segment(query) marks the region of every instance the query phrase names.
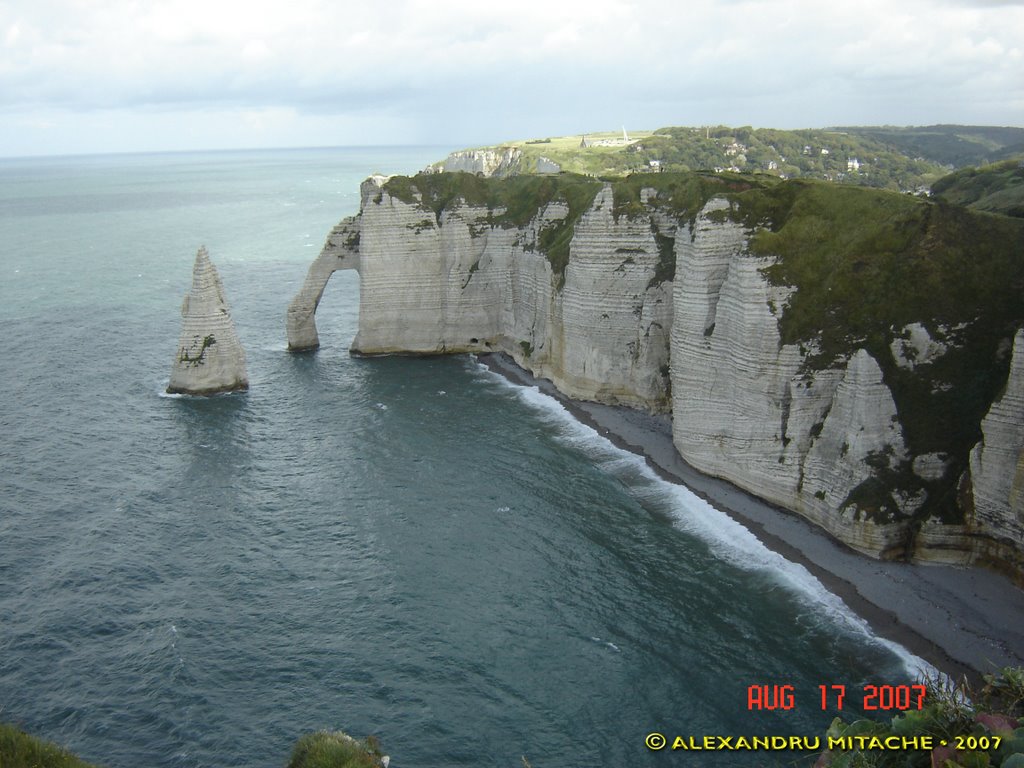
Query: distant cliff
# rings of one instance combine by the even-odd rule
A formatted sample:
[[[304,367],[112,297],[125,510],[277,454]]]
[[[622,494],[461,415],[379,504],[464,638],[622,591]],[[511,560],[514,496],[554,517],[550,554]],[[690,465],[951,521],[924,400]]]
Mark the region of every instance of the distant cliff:
[[[504,351],[570,396],[673,413],[675,447],[691,465],[801,514],[867,555],[951,562],[986,561],[1022,577],[1024,561],[1024,311],[1024,222],[878,191],[737,175],[669,174],[640,175],[608,183],[581,176],[485,178],[460,173],[370,179],[363,183],[361,212],[336,226],[287,313],[290,348],[316,347],[314,309],[332,271],[356,268],[361,281],[359,330],[351,351],[364,354]]]
[[[462,172],[498,177],[511,175],[518,170],[522,157],[522,152],[518,149],[511,147],[497,147],[490,148],[463,150],[453,152],[441,163],[441,169],[445,172]]]

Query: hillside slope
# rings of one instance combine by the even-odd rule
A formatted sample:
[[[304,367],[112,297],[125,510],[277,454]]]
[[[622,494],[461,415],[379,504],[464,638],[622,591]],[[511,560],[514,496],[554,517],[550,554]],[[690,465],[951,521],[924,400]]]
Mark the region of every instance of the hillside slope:
[[[1009,160],[977,168],[963,169],[940,179],[932,187],[933,196],[951,204],[967,206],[975,209],[1017,217],[1024,217],[1024,161]]]
[[[1024,147],[1024,129],[959,126],[936,126],[929,128],[882,128],[860,127],[794,130],[743,127],[703,126],[699,127],[664,127],[655,131],[599,133],[508,142],[499,146],[458,151],[433,167],[437,170],[503,176],[567,172],[598,176],[621,176],[639,172],[670,171],[725,171],[766,174],[784,179],[805,178],[900,191],[920,192],[954,168],[1011,156],[1013,146]]]

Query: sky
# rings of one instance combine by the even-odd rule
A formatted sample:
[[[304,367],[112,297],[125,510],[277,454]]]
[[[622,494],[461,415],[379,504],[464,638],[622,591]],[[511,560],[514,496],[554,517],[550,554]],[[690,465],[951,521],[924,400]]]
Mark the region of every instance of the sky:
[[[797,128],[849,125],[962,123],[1024,126],[1024,0],[519,0],[514,4],[483,0],[245,0],[0,0],[0,156],[276,147],[419,144],[478,146],[510,140],[610,130],[709,125]]]

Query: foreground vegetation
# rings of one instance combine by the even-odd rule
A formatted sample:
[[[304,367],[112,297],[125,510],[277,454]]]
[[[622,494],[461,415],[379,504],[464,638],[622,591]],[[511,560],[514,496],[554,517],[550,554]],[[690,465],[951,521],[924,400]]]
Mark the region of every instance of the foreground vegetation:
[[[818,759],[814,768],[1024,768],[1024,668],[1005,668],[998,674],[984,675],[985,685],[979,692],[971,689],[965,681],[957,687],[940,679],[927,680],[927,695],[921,709],[906,711],[887,722],[861,719],[849,723],[835,717],[822,743],[829,746]],[[387,763],[375,738],[359,741],[341,732],[322,731],[302,737],[295,746],[286,768],[383,768]],[[9,725],[0,725],[0,765],[4,768],[95,768],[61,748],[28,735]],[[877,745],[892,739],[932,739],[930,749],[881,749]]]
[[[322,731],[303,736],[295,745],[287,768],[382,768],[386,763],[377,740],[372,736],[362,741],[357,740],[340,731]]]
[[[928,681],[928,695],[921,710],[909,710],[887,722],[862,719],[848,723],[837,717],[828,730],[826,738],[836,740],[854,736],[853,744],[864,744],[863,748],[829,750],[815,763],[817,768],[1024,768],[1024,668],[1005,668],[999,675],[985,675],[985,687],[980,691],[974,691],[965,683],[956,687],[936,680]],[[931,737],[935,746],[929,750],[878,749],[869,746],[873,737],[883,741],[888,738]]]
[[[296,744],[286,768],[381,768],[387,764],[376,739],[372,737],[359,741],[342,732],[321,731],[303,736]],[[0,723],[0,768],[98,768],[81,760],[65,749],[54,744],[29,735],[11,725]]]
[[[52,743],[31,736],[9,724],[0,724],[0,768],[97,768],[81,760],[68,751]]]

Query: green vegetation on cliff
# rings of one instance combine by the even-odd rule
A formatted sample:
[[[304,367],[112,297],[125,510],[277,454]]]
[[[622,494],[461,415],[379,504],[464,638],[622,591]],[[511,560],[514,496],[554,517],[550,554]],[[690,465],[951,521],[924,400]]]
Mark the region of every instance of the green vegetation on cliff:
[[[591,177],[568,174],[553,176],[517,176],[504,179],[488,178],[466,173],[425,173],[410,177],[397,176],[389,179],[383,189],[393,197],[409,204],[415,204],[434,214],[436,222],[441,225],[442,212],[451,209],[459,201],[467,205],[486,208],[488,212],[487,224],[495,226],[523,228],[551,203],[563,203],[569,212],[565,217],[551,221],[539,231],[536,243],[527,243],[526,247],[536,247],[548,257],[560,288],[564,280],[564,271],[569,259],[569,246],[577,221],[591,206],[602,184]]]
[[[302,737],[296,744],[286,768],[381,768],[383,754],[377,741],[373,736],[361,741],[357,740],[340,731],[320,731]]]
[[[0,768],[97,768],[81,760],[67,750],[52,743],[30,736],[14,726],[0,723]]]
[[[954,168],[984,163],[1024,154],[1024,129],[968,126],[934,126],[918,128],[873,127],[790,130],[745,127],[707,126],[699,127],[665,127],[653,132],[635,132],[625,142],[619,133],[589,134],[585,145],[582,135],[505,143],[502,148],[516,148],[523,154],[509,173],[513,175],[531,175],[555,162],[564,172],[595,176],[619,176],[652,171],[728,171],[747,174],[761,173],[784,179],[804,178],[899,191],[922,192]]]
[[[700,211],[712,197],[768,188],[777,184],[778,180],[770,176],[704,172],[684,173],[636,174],[621,178],[610,177],[605,180],[612,185],[614,204],[614,215],[633,218],[650,214],[651,210],[660,210],[671,214],[677,218],[692,225]],[[646,204],[642,200],[642,190],[653,190],[657,195],[650,196]]]
[[[1024,153],[1024,128],[1013,127],[956,125],[942,125],[899,127],[891,126],[869,126],[839,127],[832,129],[883,143],[910,157],[922,157],[941,164],[956,167],[983,165]]]
[[[949,456],[953,467],[943,480],[926,482],[914,477],[909,465],[899,468],[883,487],[861,488],[854,498],[862,508],[896,508],[890,493],[928,490],[928,499],[919,516],[935,513],[948,520],[956,519],[956,481],[968,462],[968,451],[981,438],[979,424],[1007,379],[1010,341],[1024,319],[1024,222],[904,195],[804,181],[795,181],[735,195],[733,216],[752,230],[751,252],[778,258],[764,273],[772,283],[797,288],[784,307],[779,325],[783,343],[802,345],[808,352],[807,371],[833,366],[859,348],[865,348],[879,364],[895,402],[911,454],[939,453]],[[898,366],[891,349],[917,322],[949,349],[933,361],[910,368]]]
[[[779,182],[771,177],[734,174],[688,173],[640,174],[622,178],[613,176],[602,180],[576,174],[491,178],[465,173],[424,173],[411,177],[395,176],[385,183],[384,190],[394,198],[433,214],[435,222],[440,226],[443,213],[461,204],[484,208],[488,211],[486,222],[489,226],[524,228],[549,204],[560,203],[567,207],[569,213],[563,218],[554,219],[540,228],[535,243],[523,243],[527,249],[535,248],[549,258],[559,289],[564,282],[564,272],[569,260],[569,247],[578,221],[591,206],[603,183],[610,183],[613,193],[613,212],[616,218],[649,215],[652,209],[661,210],[682,221],[692,223],[705,204],[714,196],[770,187]],[[674,239],[659,233],[659,272],[653,282],[671,281],[675,268]],[[641,199],[642,189],[655,190],[645,205]]]
[[[952,204],[966,206],[980,210],[1024,218],[1024,161],[1009,160],[978,168],[964,169],[944,177],[932,185],[932,196]]]
[[[625,142],[620,133],[599,133],[580,135],[508,142],[502,148],[516,148],[522,153],[520,160],[507,172],[511,175],[532,175],[557,164],[564,172],[595,176],[619,176],[652,171],[728,171],[747,174],[767,174],[783,179],[805,178],[898,191],[922,192],[953,169],[1024,155],[1024,128],[945,125],[923,127],[851,127],[793,130],[727,126],[671,127],[632,133]]]
[[[786,179],[807,178],[900,191],[914,191],[924,188],[948,171],[942,164],[924,157],[909,156],[898,149],[879,140],[842,131],[813,129],[788,131],[775,129],[733,128],[720,126],[707,128],[672,127],[659,129],[655,134],[635,145],[634,152],[647,165],[654,159],[666,170],[730,169],[748,173],[764,173]]]
[[[320,731],[302,737],[295,745],[286,768],[381,768],[384,764],[380,745],[374,737],[359,741],[340,731]],[[98,768],[81,760],[67,750],[54,744],[32,736],[11,725],[0,723],[0,768]]]

